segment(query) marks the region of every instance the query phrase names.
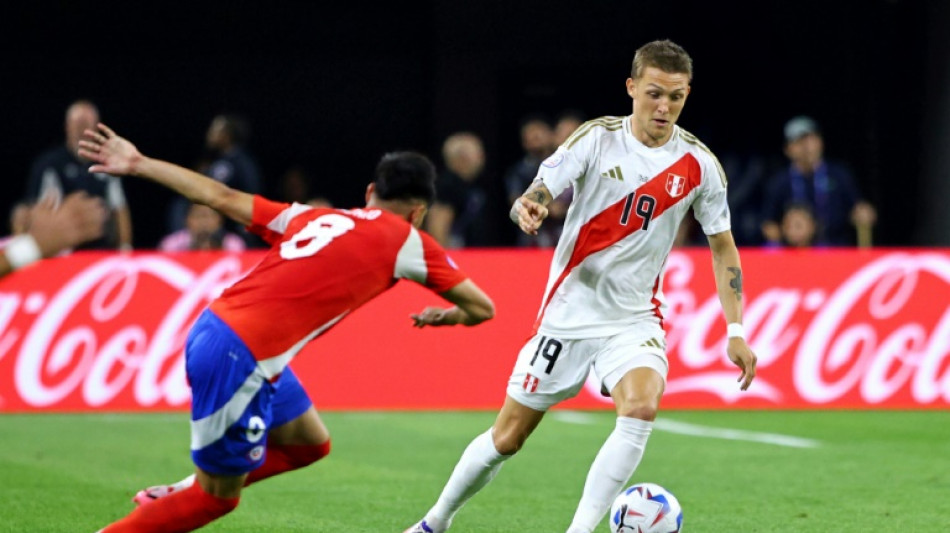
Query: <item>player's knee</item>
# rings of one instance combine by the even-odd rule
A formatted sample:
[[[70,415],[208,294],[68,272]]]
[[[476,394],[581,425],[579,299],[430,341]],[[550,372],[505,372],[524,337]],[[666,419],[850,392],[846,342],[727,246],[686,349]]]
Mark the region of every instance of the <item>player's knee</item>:
[[[497,427],[492,434],[493,443],[498,453],[507,456],[513,455],[519,451],[527,440],[528,434],[514,430],[499,430]]]
[[[634,418],[647,421],[654,421],[658,412],[658,402],[653,399],[637,398],[630,398],[621,402],[617,409],[618,416],[625,417]]]
[[[282,451],[285,453],[295,468],[301,468],[311,464],[329,455],[331,448],[331,441],[328,440],[322,443],[310,445],[284,446]]]

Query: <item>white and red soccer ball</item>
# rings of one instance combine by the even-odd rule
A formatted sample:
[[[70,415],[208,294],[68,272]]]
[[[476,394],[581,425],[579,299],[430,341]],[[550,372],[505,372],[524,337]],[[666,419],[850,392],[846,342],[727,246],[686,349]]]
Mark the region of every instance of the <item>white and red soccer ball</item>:
[[[681,531],[683,516],[682,508],[673,494],[659,485],[651,483],[639,483],[628,488],[621,492],[614,501],[611,507],[610,518],[610,530],[615,533],[677,533]]]

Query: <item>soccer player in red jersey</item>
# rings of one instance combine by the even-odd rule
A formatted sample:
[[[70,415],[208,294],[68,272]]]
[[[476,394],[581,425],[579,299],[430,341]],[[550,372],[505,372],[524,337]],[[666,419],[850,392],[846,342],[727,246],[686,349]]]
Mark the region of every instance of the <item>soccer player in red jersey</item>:
[[[234,510],[244,485],[310,464],[329,453],[330,435],[288,364],[304,345],[403,278],[418,282],[455,305],[449,308],[429,307],[412,317],[416,326],[475,325],[491,318],[495,312],[490,298],[455,266],[435,240],[418,229],[434,196],[435,168],[427,158],[411,151],[385,154],[376,168],[374,181],[366,188],[366,208],[343,210],[279,203],[240,191],[176,165],[143,156],[133,144],[100,123],[95,130],[86,130],[81,154],[96,164],[89,171],[147,178],[178,192],[193,202],[208,205],[259,235],[272,245],[262,261],[245,277],[226,290],[199,316],[186,341],[186,372],[192,391],[191,452],[196,468],[194,483],[183,483],[102,530],[107,533],[181,532],[194,530]]]

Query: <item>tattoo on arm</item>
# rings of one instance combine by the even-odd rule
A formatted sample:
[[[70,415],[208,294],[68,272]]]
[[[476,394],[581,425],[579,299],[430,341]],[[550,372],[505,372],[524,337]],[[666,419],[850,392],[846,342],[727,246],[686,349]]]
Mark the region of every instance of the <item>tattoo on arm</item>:
[[[733,273],[734,277],[729,281],[730,286],[734,291],[736,295],[738,300],[742,301],[742,273],[740,268],[736,267],[727,267],[727,270],[732,273]]]
[[[522,196],[540,204],[545,206],[552,200],[552,196],[541,179],[537,178],[532,183]]]

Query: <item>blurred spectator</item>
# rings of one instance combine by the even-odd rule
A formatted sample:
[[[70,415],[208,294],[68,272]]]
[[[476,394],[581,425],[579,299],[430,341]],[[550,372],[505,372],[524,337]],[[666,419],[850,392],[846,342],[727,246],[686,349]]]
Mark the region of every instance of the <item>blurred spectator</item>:
[[[468,246],[494,246],[499,244],[497,229],[498,218],[493,199],[488,191],[489,184],[484,174],[486,160],[482,140],[471,132],[459,132],[449,136],[443,143],[442,154],[445,167],[437,181],[437,199],[430,208],[427,218],[427,231],[443,246],[453,248]]]
[[[808,205],[800,204],[792,204],[785,212],[782,218],[781,228],[782,236],[782,245],[790,247],[809,247],[815,244],[815,239],[817,231],[817,225],[811,209]]]
[[[84,191],[91,196],[103,199],[109,211],[109,216],[102,236],[79,246],[85,249],[132,249],[132,226],[131,217],[120,179],[106,174],[88,172],[89,162],[78,155],[79,142],[85,129],[94,127],[99,121],[99,111],[93,103],[87,100],[78,100],[68,107],[65,118],[65,144],[42,153],[34,162],[28,180],[26,194],[29,201],[35,202],[40,198],[50,198],[56,206],[61,203],[64,197],[74,192]]]
[[[65,253],[82,243],[99,238],[103,235],[104,225],[108,215],[101,198],[90,196],[84,191],[77,191],[67,195],[59,202],[51,195],[44,196],[36,205],[28,207],[27,213],[18,213],[18,209],[14,207],[12,218],[18,219],[12,224],[14,235],[4,240],[0,249],[0,278],[17,269],[25,267],[41,259]],[[21,223],[27,226],[21,227]]]
[[[205,205],[191,203],[186,216],[185,228],[172,233],[163,238],[159,245],[159,249],[163,252],[176,252],[200,250],[222,250],[230,252],[240,252],[245,250],[246,246],[244,241],[239,235],[225,231],[223,217],[215,210]]]
[[[540,164],[556,150],[557,146],[553,128],[540,116],[530,116],[523,120],[520,130],[521,144],[524,153],[520,159],[507,170],[505,178],[505,182],[509,205],[515,202],[530,185],[537,175]],[[517,232],[517,245],[524,246],[552,247],[556,244],[562,229],[565,216],[570,203],[572,191],[568,189],[548,205],[548,217],[540,229],[536,237]]]
[[[505,175],[505,182],[509,205],[513,203],[528,187],[536,177],[538,169],[542,161],[553,153],[556,147],[554,140],[554,134],[550,125],[541,116],[530,116],[523,120],[520,127],[520,137],[523,154],[519,160],[509,167]]]
[[[209,152],[208,167],[199,171],[210,177],[233,188],[253,194],[261,193],[262,180],[257,164],[245,148],[250,135],[250,125],[243,117],[232,114],[220,114],[213,119],[206,133],[206,148]],[[168,218],[169,231],[176,231],[185,228],[185,221],[191,203],[184,197],[177,197],[169,207]],[[244,228],[228,222],[226,228],[240,235],[248,245],[258,247],[264,246],[263,242],[249,233]]]
[[[578,110],[565,110],[559,114],[553,130],[554,146],[557,147],[563,144],[583,123],[586,119],[584,114]]]
[[[858,229],[859,245],[870,245],[870,231],[876,220],[876,211],[869,203],[862,201],[850,172],[844,165],[827,161],[823,157],[823,140],[817,123],[809,117],[799,116],[787,121],[784,131],[786,141],[785,154],[790,161],[789,166],[772,178],[765,198],[762,231],[767,242],[774,243],[782,242],[781,219],[787,208],[793,204],[805,205],[812,209],[817,228],[814,244],[841,245],[854,245],[856,240],[851,225]]]
[[[303,167],[299,165],[294,165],[285,172],[281,178],[279,188],[278,200],[290,203],[297,203],[304,204],[308,203],[311,198],[311,180],[309,175]]]
[[[719,159],[728,180],[727,194],[731,217],[733,235],[737,246],[758,246],[764,244],[762,225],[763,217],[762,213],[765,191],[768,186],[769,168],[774,168],[774,162],[771,166],[765,157],[754,153],[738,152],[727,152]]]

